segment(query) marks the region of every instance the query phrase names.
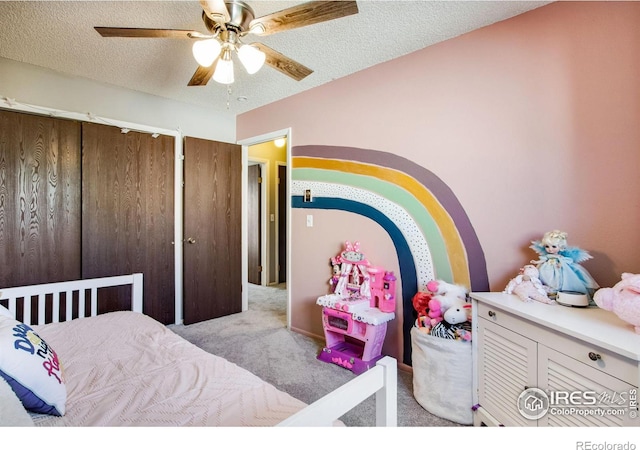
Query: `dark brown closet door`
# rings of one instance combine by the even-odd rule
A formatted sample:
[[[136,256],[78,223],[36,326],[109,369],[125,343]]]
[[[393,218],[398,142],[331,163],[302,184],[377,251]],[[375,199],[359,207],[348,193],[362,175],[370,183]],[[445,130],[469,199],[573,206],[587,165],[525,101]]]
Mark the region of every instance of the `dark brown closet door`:
[[[240,312],[242,307],[241,254],[241,147],[237,145],[204,140],[189,137],[185,139],[184,152],[185,157],[184,174],[185,185],[184,196],[184,323],[189,324]]]
[[[73,121],[0,110],[0,288],[14,286],[70,280],[80,278],[80,123]]]
[[[261,167],[258,163],[248,166],[247,208],[248,212],[247,222],[248,232],[247,246],[248,258],[248,283],[261,285],[261,236],[262,232],[261,227],[261,181]]]
[[[85,123],[82,130],[82,274],[84,278],[120,275],[139,272],[144,274],[144,313],[165,324],[173,323],[175,319],[174,236],[174,137],[162,136],[154,138],[149,134],[130,131],[124,135],[120,128],[90,123]],[[104,310],[111,310],[129,306],[128,292],[121,291],[118,295],[113,294]]]

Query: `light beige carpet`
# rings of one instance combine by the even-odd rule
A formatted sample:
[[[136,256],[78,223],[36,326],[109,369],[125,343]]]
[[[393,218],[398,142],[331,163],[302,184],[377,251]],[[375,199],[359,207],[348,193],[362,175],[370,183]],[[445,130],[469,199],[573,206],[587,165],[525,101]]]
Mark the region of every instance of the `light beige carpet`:
[[[170,329],[206,351],[223,357],[250,371],[282,390],[307,403],[311,403],[354,378],[354,374],[347,369],[320,361],[315,358],[323,346],[323,342],[286,329],[286,304],[287,292],[284,286],[266,287],[249,284],[249,310],[244,312],[187,326],[181,325],[169,325]],[[454,422],[432,415],[418,404],[412,393],[413,387],[412,374],[398,370],[398,426],[461,426]],[[341,418],[347,426],[375,426],[375,403],[372,397]]]

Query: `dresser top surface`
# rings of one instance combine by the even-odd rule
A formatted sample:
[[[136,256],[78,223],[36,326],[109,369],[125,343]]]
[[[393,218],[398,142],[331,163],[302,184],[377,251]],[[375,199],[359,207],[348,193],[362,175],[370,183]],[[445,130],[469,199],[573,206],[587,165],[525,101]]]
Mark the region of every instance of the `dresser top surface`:
[[[496,292],[470,292],[471,298],[481,303],[492,306],[540,325],[615,352],[632,359],[640,362],[640,334],[635,333],[632,325],[622,320],[612,312],[604,310],[595,306],[583,307],[569,307],[556,304],[549,305],[538,302],[525,303],[515,295]]]

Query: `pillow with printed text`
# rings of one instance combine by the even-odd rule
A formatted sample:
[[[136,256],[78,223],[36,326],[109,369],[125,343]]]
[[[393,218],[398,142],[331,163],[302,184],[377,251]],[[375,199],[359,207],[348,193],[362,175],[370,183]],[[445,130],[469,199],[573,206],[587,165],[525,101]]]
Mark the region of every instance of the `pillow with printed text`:
[[[56,352],[27,325],[13,318],[0,313],[0,377],[4,378],[14,391],[26,409],[32,412],[60,416],[64,415],[67,395],[61,366]]]

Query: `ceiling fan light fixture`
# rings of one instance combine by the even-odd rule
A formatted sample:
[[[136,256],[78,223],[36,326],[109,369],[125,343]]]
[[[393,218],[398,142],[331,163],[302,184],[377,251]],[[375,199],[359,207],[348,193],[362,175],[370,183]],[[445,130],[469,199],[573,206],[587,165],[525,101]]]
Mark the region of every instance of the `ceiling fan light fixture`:
[[[240,46],[238,52],[238,56],[241,62],[249,74],[255,74],[263,65],[265,61],[266,57],[265,53],[260,50],[254,46],[247,44]]]
[[[266,32],[266,29],[263,23],[256,23],[250,25],[249,33],[253,34],[260,35]]]
[[[207,84],[212,77],[217,82],[229,85],[234,82],[234,66],[231,53],[238,51],[239,58],[249,74],[255,74],[264,63],[296,81],[302,80],[314,71],[260,42],[244,45],[240,40],[248,34],[264,36],[329,21],[358,13],[357,1],[309,1],[258,17],[246,0],[201,0],[201,18],[209,34],[193,30],[156,28],[104,27],[93,27],[102,37],[159,38],[191,39],[193,56],[199,65],[187,86],[202,86]]]
[[[231,58],[231,52],[228,47],[223,49],[215,70],[213,75],[213,79],[217,82],[223,84],[232,84],[234,81],[234,67],[233,62]]]
[[[203,67],[210,67],[219,55],[221,50],[221,43],[216,39],[205,39],[201,40],[196,40],[192,47],[192,52],[195,59],[198,64]]]

